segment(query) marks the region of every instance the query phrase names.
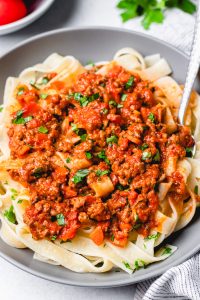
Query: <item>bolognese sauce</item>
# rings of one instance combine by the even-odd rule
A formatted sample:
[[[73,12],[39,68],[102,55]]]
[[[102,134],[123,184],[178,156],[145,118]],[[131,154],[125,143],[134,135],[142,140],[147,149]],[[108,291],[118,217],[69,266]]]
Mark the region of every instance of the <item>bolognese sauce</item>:
[[[155,215],[159,207],[157,188],[159,182],[172,182],[169,194],[179,201],[186,192],[184,179],[178,170],[170,174],[166,174],[166,165],[170,159],[174,161],[184,158],[187,154],[187,149],[193,146],[194,142],[187,127],[177,125],[176,132],[169,132],[164,120],[165,107],[156,101],[154,95],[154,87],[148,82],[141,79],[137,74],[133,74],[117,65],[113,65],[105,76],[97,72],[95,67],[78,76],[73,88],[66,88],[64,83],[58,81],[48,82],[57,74],[48,74],[44,77],[49,84],[42,89],[38,89],[36,85],[22,85],[17,87],[16,98],[21,108],[12,115],[12,123],[8,132],[10,149],[12,158],[22,160],[22,167],[17,170],[8,171],[12,178],[28,188],[32,200],[24,215],[24,221],[29,227],[34,239],[44,239],[67,241],[74,238],[80,228],[92,226],[93,230],[90,236],[97,245],[101,245],[104,239],[108,239],[117,246],[124,247],[127,243],[131,231],[135,230],[146,237],[156,225]]]

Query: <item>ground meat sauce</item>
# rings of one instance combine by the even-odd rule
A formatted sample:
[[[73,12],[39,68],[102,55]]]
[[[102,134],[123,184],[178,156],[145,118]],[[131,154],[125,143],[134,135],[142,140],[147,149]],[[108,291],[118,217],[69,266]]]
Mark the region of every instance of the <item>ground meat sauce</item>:
[[[91,237],[98,246],[106,238],[116,245],[124,247],[128,240],[129,234],[133,229],[146,236],[155,225],[155,214],[159,207],[157,189],[159,180],[172,183],[169,195],[178,199],[186,192],[184,180],[181,174],[177,171],[170,176],[165,175],[166,162],[170,157],[176,160],[184,158],[188,148],[193,146],[194,142],[187,127],[177,126],[177,132],[169,134],[166,126],[163,122],[164,107],[156,102],[154,98],[154,88],[146,81],[142,81],[138,75],[134,75],[119,66],[113,66],[105,76],[96,73],[95,68],[80,75],[71,89],[67,89],[63,82],[55,82],[42,91],[33,86],[19,86],[16,92],[16,97],[22,108],[12,115],[12,123],[8,132],[10,149],[12,158],[22,160],[22,167],[17,170],[9,170],[11,177],[27,187],[30,193],[31,205],[25,210],[24,221],[29,227],[34,239],[40,239],[47,238],[53,240],[58,239],[64,241],[73,239],[79,228],[94,227]],[[49,80],[57,74],[47,74],[45,78]]]

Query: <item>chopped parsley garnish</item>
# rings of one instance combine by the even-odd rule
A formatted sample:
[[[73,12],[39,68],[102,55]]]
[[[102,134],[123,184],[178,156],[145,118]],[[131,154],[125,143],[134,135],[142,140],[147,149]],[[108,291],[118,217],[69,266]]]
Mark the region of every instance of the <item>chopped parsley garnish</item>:
[[[36,168],[35,170],[31,175],[38,179],[39,178],[41,178],[44,173],[44,172],[43,168],[39,167],[40,168]]]
[[[186,152],[186,157],[192,157],[193,155],[193,148],[191,147],[187,147],[185,148]]]
[[[18,90],[17,95],[19,96],[23,94],[25,90],[24,87],[20,87]]]
[[[146,160],[150,158],[151,158],[152,154],[150,153],[152,152],[144,151],[142,155],[142,160]]]
[[[113,234],[112,234],[110,238],[111,241],[114,241],[115,238]]]
[[[114,100],[110,100],[109,103],[110,106],[115,107],[117,106],[117,104]]]
[[[82,107],[85,107],[86,106],[91,102],[98,99],[99,97],[99,93],[96,93],[90,96],[85,96],[80,93],[74,93],[74,99],[79,102]]]
[[[92,158],[92,154],[88,151],[86,151],[85,154],[87,159],[91,159]]]
[[[103,108],[102,110],[102,114],[107,114],[108,113],[108,109],[107,108]]]
[[[126,84],[125,83],[125,88],[128,89],[132,87],[134,82],[134,76],[130,76],[130,77]]]
[[[71,159],[70,158],[66,158],[66,163],[70,163]]]
[[[85,141],[87,137],[87,134],[82,134],[81,136],[80,134],[81,141]]]
[[[8,221],[14,224],[17,224],[16,216],[15,214],[13,205],[11,205],[9,209],[4,212],[4,216],[8,219]]]
[[[145,240],[150,240],[155,239],[156,240],[160,235],[160,233],[155,233],[157,234],[150,235],[145,238]]]
[[[148,114],[148,119],[153,123],[155,123],[155,117],[153,113],[151,111],[149,115]]]
[[[77,134],[79,133],[79,130],[76,124],[72,123],[71,122],[71,127],[73,131]]]
[[[170,247],[165,247],[163,252],[162,255],[169,254],[171,254],[172,250]]]
[[[58,225],[63,226],[65,225],[65,219],[63,214],[61,213],[59,214],[57,214],[56,217]]]
[[[98,170],[95,172],[98,177],[111,173],[110,172],[109,170],[99,170],[101,169]]]
[[[40,95],[41,100],[42,99],[46,99],[48,96],[48,94],[43,93],[41,94]]]
[[[42,80],[41,84],[47,85],[46,84],[49,82],[49,78],[47,77],[43,77]]]
[[[90,61],[87,62],[86,65],[89,65],[93,67],[95,66],[95,63],[94,62],[90,60]]]
[[[123,101],[125,101],[127,97],[127,94],[122,94],[121,99]]]
[[[115,135],[113,135],[109,137],[106,139],[107,144],[113,144],[113,143],[117,144],[118,140],[118,137]]]
[[[140,259],[136,259],[138,260],[135,260],[134,265],[135,269],[138,270],[143,267],[145,267],[145,265],[146,265],[144,261]]]
[[[10,190],[12,194],[11,197],[12,200],[15,200],[18,195],[17,189],[16,191],[14,188],[11,188]]]
[[[122,261],[122,262],[126,268],[132,270],[132,269],[129,263],[125,261]]]
[[[23,199],[20,199],[16,202],[19,204],[21,204],[23,201]]]
[[[197,196],[198,194],[198,188],[197,184],[194,188],[194,192]]]
[[[38,132],[46,134],[48,133],[48,129],[46,127],[42,126],[41,125],[38,129]]]
[[[118,103],[117,108],[122,108],[123,106],[123,104],[119,104]]]
[[[88,169],[82,169],[77,171],[72,179],[72,183],[73,182],[76,184],[82,181],[90,172]]]
[[[98,158],[102,159],[108,164],[110,164],[110,162],[105,153],[105,150],[101,150],[101,152],[97,154]]]
[[[24,119],[23,115],[24,111],[23,110],[19,110],[16,114],[16,116],[12,121],[13,124],[25,124],[30,121],[31,121],[33,117],[31,116],[25,117]]]
[[[52,241],[55,241],[57,237],[56,235],[53,235],[51,238]]]
[[[35,81],[32,80],[29,82],[32,87],[38,90],[39,90],[39,88],[36,84]]]
[[[155,162],[159,162],[160,160],[160,153],[158,149],[154,157],[153,158],[153,159]]]
[[[140,149],[143,151],[149,147],[148,144],[144,144],[140,146]]]
[[[134,217],[136,222],[139,220],[139,217],[137,213],[136,213]]]

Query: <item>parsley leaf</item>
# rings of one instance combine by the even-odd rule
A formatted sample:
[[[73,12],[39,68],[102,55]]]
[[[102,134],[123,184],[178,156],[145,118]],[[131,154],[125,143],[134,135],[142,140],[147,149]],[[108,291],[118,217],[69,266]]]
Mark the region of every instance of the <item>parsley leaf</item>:
[[[87,169],[81,169],[77,171],[72,179],[72,183],[73,182],[76,184],[82,181],[84,177],[86,177],[89,173],[90,171]]]
[[[71,159],[70,158],[66,158],[66,163],[70,163]]]
[[[103,108],[102,110],[102,114],[107,114],[108,113],[108,109],[107,108]]]
[[[59,214],[57,214],[56,217],[58,225],[63,226],[65,225],[65,219],[63,214],[61,213]]]
[[[132,269],[129,263],[125,261],[122,261],[122,262],[126,268],[132,270]]]
[[[43,93],[41,94],[40,95],[41,100],[42,99],[46,99],[48,96],[48,94]]]
[[[105,153],[105,150],[101,150],[101,152],[97,154],[98,158],[102,159],[108,164],[110,164],[110,162]]]
[[[84,107],[88,105],[89,103],[90,102],[91,102],[98,99],[99,97],[99,93],[96,93],[90,96],[85,96],[80,93],[74,93],[74,95],[73,95],[75,100],[79,102],[82,107]]]
[[[30,121],[31,121],[33,117],[31,116],[30,116],[23,118],[23,114],[24,112],[23,110],[19,110],[16,114],[16,116],[12,121],[13,124],[25,124]]]
[[[41,178],[44,173],[44,172],[43,168],[39,167],[38,169],[37,167],[31,175],[38,179],[39,178]]]
[[[190,0],[134,0],[120,0],[117,5],[117,9],[118,8],[123,11],[121,14],[122,21],[125,22],[136,17],[141,16],[142,16],[142,20],[141,21],[142,25],[145,29],[149,29],[152,23],[163,23],[165,10],[169,9],[170,8],[177,8],[187,13],[192,14],[196,11],[196,5]]]
[[[137,259],[136,261],[135,259],[134,266],[136,270],[138,270],[143,267],[145,267],[146,263],[142,260],[141,259]]]
[[[142,151],[143,151],[149,147],[148,144],[144,143],[146,144],[141,145],[140,148]]]
[[[125,88],[128,89],[133,86],[134,80],[134,76],[130,76],[130,77],[126,84],[125,83]]]
[[[85,154],[87,159],[91,159],[92,158],[92,154],[88,151],[86,151]]]
[[[127,94],[122,94],[121,99],[123,101],[125,101],[127,97]]]
[[[81,136],[80,134],[81,141],[85,141],[87,137],[87,134],[82,134]]]
[[[162,255],[169,254],[171,254],[172,250],[170,247],[165,247],[163,252]]]
[[[46,127],[42,126],[41,125],[38,129],[38,132],[46,134],[47,132],[48,134],[48,129]]]
[[[13,205],[11,205],[9,209],[4,212],[4,216],[8,219],[8,221],[14,224],[17,224],[16,216],[15,214]]]
[[[101,169],[98,170],[95,172],[98,177],[105,175],[111,172],[108,170],[99,170]]]
[[[53,235],[51,238],[52,241],[55,241],[57,237],[56,235]]]
[[[151,120],[152,123],[155,123],[155,117],[153,113],[151,111],[149,115],[148,114],[148,119]]]
[[[186,157],[192,157],[193,155],[193,147],[187,147],[185,148],[186,152]]]
[[[153,158],[153,159],[155,162],[159,162],[160,160],[160,153],[158,149],[154,157]]]
[[[198,188],[197,184],[194,188],[194,192],[197,196],[198,194]]]
[[[151,152],[145,151],[144,151],[142,155],[142,160],[146,160],[150,158],[151,158],[152,154],[151,156]]]
[[[49,82],[49,78],[47,77],[43,77],[42,80],[41,84],[47,85],[46,84]]]
[[[155,233],[157,234],[150,235],[145,238],[145,240],[150,240],[155,239],[156,240],[160,235],[160,233]]]
[[[106,142],[109,144],[113,144],[113,143],[117,144],[118,140],[118,137],[115,135],[113,135],[109,137],[106,139]]]
[[[115,107],[117,106],[117,104],[114,100],[110,100],[109,103],[110,106]]]
[[[18,90],[17,95],[19,95],[19,96],[23,94],[25,90],[24,87],[20,87]]]

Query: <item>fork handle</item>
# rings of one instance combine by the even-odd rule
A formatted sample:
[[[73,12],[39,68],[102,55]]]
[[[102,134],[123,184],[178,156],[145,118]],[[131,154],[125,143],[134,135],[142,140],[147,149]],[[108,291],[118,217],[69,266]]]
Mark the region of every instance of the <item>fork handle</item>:
[[[190,59],[187,72],[186,78],[185,85],[182,98],[180,105],[178,116],[180,124],[184,126],[184,119],[187,108],[189,101],[194,82],[198,72],[200,63],[200,3],[198,0],[198,6],[195,25],[193,42]]]

